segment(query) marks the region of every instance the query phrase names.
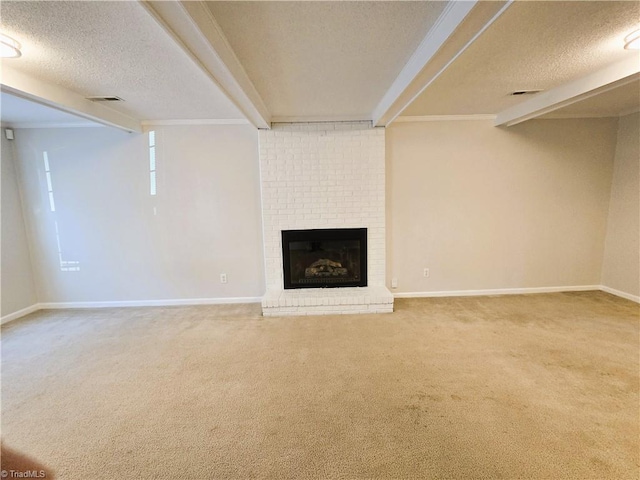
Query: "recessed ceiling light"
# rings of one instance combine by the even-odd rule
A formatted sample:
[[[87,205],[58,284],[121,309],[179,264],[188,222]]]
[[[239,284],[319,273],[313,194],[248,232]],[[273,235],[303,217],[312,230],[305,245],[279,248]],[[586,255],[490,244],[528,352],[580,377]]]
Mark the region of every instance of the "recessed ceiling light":
[[[625,44],[624,48],[627,49],[632,49],[636,50],[640,49],[640,29],[638,29],[625,37],[624,42],[625,40]]]
[[[21,56],[21,52],[20,50],[21,46],[19,42],[8,36],[0,33],[0,57],[5,58],[16,58]]]

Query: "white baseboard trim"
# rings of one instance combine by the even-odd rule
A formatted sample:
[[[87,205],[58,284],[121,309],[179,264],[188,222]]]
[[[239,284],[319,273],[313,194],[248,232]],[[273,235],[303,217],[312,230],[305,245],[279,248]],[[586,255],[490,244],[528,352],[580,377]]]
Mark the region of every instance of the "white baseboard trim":
[[[7,315],[0,318],[0,326],[41,309],[71,309],[94,308],[140,307],[153,306],[174,306],[258,303],[262,302],[262,297],[225,297],[221,298],[174,299],[164,300],[122,301],[84,302],[60,302],[38,303]],[[545,287],[499,289],[416,292],[402,292],[393,294],[394,298],[455,297],[505,295],[540,293],[548,293],[599,290],[640,304],[640,297],[602,285],[585,285],[583,286]]]
[[[630,300],[636,303],[640,303],[640,296],[633,295],[619,290],[617,290],[603,285],[599,287],[604,292]]]
[[[101,308],[136,307],[157,306],[178,306],[201,305],[237,304],[246,303],[260,303],[263,297],[223,297],[221,298],[174,299],[162,300],[122,301],[84,302],[49,302],[39,303],[0,318],[0,324],[4,324],[22,317],[39,310],[48,309],[68,309]]]
[[[434,297],[453,297],[458,296],[462,297],[471,296],[513,295],[520,294],[547,293],[601,290],[601,285],[584,285],[582,286],[537,287],[527,288],[493,289],[473,290],[440,291],[424,292],[402,292],[393,294],[395,298],[411,298]]]
[[[263,297],[224,297],[220,298],[206,298],[184,299],[143,300],[127,301],[108,301],[86,302],[62,302],[40,303],[40,309],[71,309],[94,308],[142,307],[155,306],[178,306],[201,305],[235,304],[246,303],[260,303]]]
[[[12,313],[1,317],[0,320],[0,325],[4,325],[4,324],[16,319],[20,318],[36,311],[40,310],[40,304],[35,304],[30,306]]]

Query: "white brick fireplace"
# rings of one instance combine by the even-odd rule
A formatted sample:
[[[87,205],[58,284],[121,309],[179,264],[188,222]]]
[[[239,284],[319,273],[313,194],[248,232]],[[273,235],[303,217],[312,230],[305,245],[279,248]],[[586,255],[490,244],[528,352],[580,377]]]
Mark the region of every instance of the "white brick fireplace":
[[[335,123],[276,124],[269,130],[261,130],[259,136],[265,258],[267,291],[262,303],[263,314],[267,316],[282,315],[388,312],[393,311],[393,297],[385,286],[385,136],[383,128],[372,128],[369,122],[339,122]],[[287,230],[325,229],[332,228],[366,228],[368,247],[368,287],[296,289],[284,290],[281,231]]]

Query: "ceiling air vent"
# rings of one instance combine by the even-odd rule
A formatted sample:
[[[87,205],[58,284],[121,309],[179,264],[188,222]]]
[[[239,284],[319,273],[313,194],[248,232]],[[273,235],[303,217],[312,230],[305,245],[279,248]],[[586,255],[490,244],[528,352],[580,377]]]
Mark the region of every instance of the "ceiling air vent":
[[[515,96],[532,95],[540,92],[543,90],[520,90],[509,93],[511,96]]]
[[[93,96],[89,97],[85,97],[89,100],[95,102],[120,102],[124,101],[123,99],[117,96]]]

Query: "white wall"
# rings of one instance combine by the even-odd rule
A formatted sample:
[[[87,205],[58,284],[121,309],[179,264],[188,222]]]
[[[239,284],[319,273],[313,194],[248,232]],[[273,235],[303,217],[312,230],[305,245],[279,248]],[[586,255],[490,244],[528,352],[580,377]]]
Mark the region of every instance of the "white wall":
[[[21,165],[26,219],[31,232],[36,280],[41,302],[104,302],[243,297],[259,297],[265,292],[261,235],[259,172],[257,150],[257,131],[248,125],[156,127],[157,195],[151,195],[148,136],[125,133],[108,128],[51,129],[17,130],[17,157]],[[48,156],[56,211],[51,212],[43,155]],[[228,274],[228,284],[220,284],[220,273]]]
[[[606,239],[604,261],[602,275],[602,285],[636,297],[640,297],[640,113],[620,117],[618,133]]]
[[[387,267],[388,278],[397,277],[399,282],[397,292],[424,292],[599,285],[601,273],[617,126],[616,119],[579,119],[575,120],[534,120],[506,129],[493,127],[491,121],[447,121],[393,124],[387,129],[388,241],[390,245]],[[430,268],[430,278],[423,277],[423,268]]]
[[[2,315],[39,302],[104,302],[263,296],[264,284],[257,132],[249,126],[157,127],[158,195],[149,194],[149,152],[147,135],[133,135],[106,128],[16,130],[16,161],[21,173],[25,218],[30,236],[35,278],[31,280],[25,231],[11,226],[21,222],[16,176],[3,141],[2,172]],[[633,144],[638,127],[637,115],[621,119],[619,133],[615,119],[597,119],[533,121],[503,130],[483,121],[395,123],[386,131],[387,163],[387,285],[392,277],[399,278],[398,292],[418,292],[589,285],[604,284],[636,295],[631,284],[616,283],[616,278],[633,279],[632,256],[638,249],[637,217],[638,173],[633,174]],[[50,210],[43,154],[48,152],[56,212]],[[60,263],[55,225],[57,221],[63,262],[78,261],[80,271],[69,271],[76,265]],[[616,177],[610,190],[617,133]],[[606,260],[603,267],[607,214],[609,218]],[[229,284],[220,284],[219,273],[228,273]],[[421,276],[424,267],[430,268],[430,278]],[[18,271],[22,276],[4,273]]]
[[[23,215],[12,142],[7,140],[2,131],[1,158],[1,258],[0,270],[1,282],[1,304],[0,315],[4,317],[37,304],[37,297]]]

